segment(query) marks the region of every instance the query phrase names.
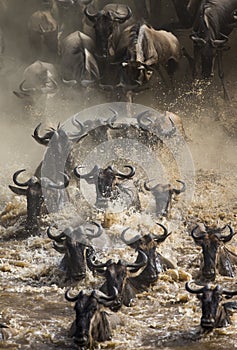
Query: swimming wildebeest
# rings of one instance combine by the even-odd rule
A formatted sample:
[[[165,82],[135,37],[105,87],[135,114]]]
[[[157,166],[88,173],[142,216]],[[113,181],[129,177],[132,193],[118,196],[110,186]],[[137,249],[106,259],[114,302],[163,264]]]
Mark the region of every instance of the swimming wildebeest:
[[[230,315],[231,313],[231,309],[235,309],[237,312],[237,302],[221,303],[222,299],[224,295],[227,299],[234,297],[233,296],[237,295],[237,290],[233,291],[225,290],[219,285],[213,286],[213,287],[208,284],[203,287],[201,287],[194,289],[190,286],[193,281],[188,281],[185,285],[186,290],[189,292],[197,295],[201,302],[202,311],[201,322],[201,328],[205,331],[210,331],[216,328],[224,327],[231,323]]]
[[[76,314],[76,318],[73,322],[70,329],[69,334],[73,338],[74,342],[80,349],[84,349],[88,348],[92,349],[95,341],[101,342],[111,339],[111,327],[108,314],[105,310],[105,307],[109,307],[113,304],[117,297],[117,291],[114,287],[110,296],[105,295],[98,291],[93,290],[92,292],[88,294],[83,291],[79,291],[81,292],[75,296],[69,296],[69,290],[66,291],[65,296],[66,300],[70,302],[75,302],[74,310]]]
[[[235,234],[233,228],[229,225],[227,225],[222,228],[217,228],[209,227],[205,225],[199,225],[194,227],[191,233],[191,235],[194,240],[196,244],[202,247],[202,253],[203,257],[201,267],[201,278],[205,280],[215,280],[217,271],[222,275],[231,277],[235,277],[235,268],[234,264],[237,264],[237,255],[230,251],[224,244],[228,242],[232,239]],[[227,228],[229,230],[229,234],[225,234]]]

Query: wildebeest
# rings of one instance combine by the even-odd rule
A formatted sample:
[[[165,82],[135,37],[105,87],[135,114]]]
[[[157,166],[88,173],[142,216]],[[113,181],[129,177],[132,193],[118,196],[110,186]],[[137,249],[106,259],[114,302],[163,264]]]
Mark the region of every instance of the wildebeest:
[[[78,119],[76,114],[72,119],[72,123],[78,130],[79,128],[79,135],[78,133],[74,133],[74,135],[75,139],[76,139],[86,133],[86,134],[91,136],[94,142],[101,142],[106,141],[110,138],[109,131],[110,129],[114,129],[114,123],[116,120],[118,115],[117,112],[112,109],[109,110],[113,113],[112,116],[106,119],[101,118],[90,120],[92,119],[87,119],[87,120],[83,122]]]
[[[44,60],[53,60],[57,57],[58,53],[58,43],[59,35],[58,24],[56,20],[53,16],[50,9],[43,10],[39,10],[33,13],[30,18],[28,22],[28,29],[30,45],[32,52],[32,56],[39,59]]]
[[[41,207],[43,203],[44,199],[42,192],[42,188],[51,189],[55,189],[59,190],[67,187],[69,183],[69,179],[67,175],[64,174],[64,182],[60,183],[55,183],[49,179],[44,177],[40,178],[33,176],[25,182],[18,182],[18,175],[25,171],[25,169],[22,169],[15,172],[13,176],[13,181],[18,187],[13,186],[9,185],[9,187],[14,193],[18,195],[22,195],[26,196],[27,202],[27,217],[26,222],[25,229],[32,234],[36,234],[39,229],[39,225],[38,220],[40,216],[41,212]]]
[[[23,79],[19,86],[19,91],[12,91],[15,95],[23,100],[25,104],[36,106],[39,106],[44,109],[46,102],[47,98],[54,95],[58,91],[60,82],[60,77],[54,65],[50,63],[37,60],[31,64],[24,70],[23,75]]]
[[[237,295],[237,291],[231,291],[223,289],[220,285],[217,285],[212,287],[208,284],[203,287],[194,289],[190,286],[193,281],[188,281],[185,285],[186,290],[189,292],[197,295],[201,302],[202,311],[201,322],[201,327],[204,331],[208,332],[216,328],[224,327],[231,324],[230,314],[231,309],[237,310],[237,302],[221,303],[222,299],[222,296],[224,296],[228,299],[233,297],[233,296]]]
[[[123,167],[130,169],[130,173],[123,173],[117,170],[111,166],[105,168],[101,168],[97,164],[89,173],[81,175],[79,172],[80,165],[74,169],[74,173],[77,177],[81,179],[85,179],[89,184],[95,184],[96,188],[96,205],[100,208],[106,208],[108,204],[108,200],[109,201],[117,200],[121,196],[123,192],[128,192],[129,190],[119,185],[119,181],[130,179],[135,175],[135,168],[130,165],[126,165]]]
[[[102,234],[102,229],[101,225],[95,222],[82,224],[74,228],[70,227],[66,228],[64,231],[57,235],[52,235],[52,229],[50,226],[47,231],[48,237],[54,241],[53,246],[57,252],[65,254],[59,266],[65,271],[67,280],[74,280],[78,281],[84,278],[86,274],[85,253],[86,249],[93,251],[91,240],[98,237]],[[93,225],[97,226],[97,232],[93,232],[95,231],[91,227],[89,227]]]
[[[114,288],[111,295],[107,296],[102,293],[98,291],[93,291],[89,294],[87,294],[82,291],[75,296],[69,296],[69,290],[66,291],[65,296],[66,300],[70,302],[75,302],[74,309],[76,313],[76,318],[73,322],[70,329],[69,334],[73,339],[75,344],[81,349],[89,348],[92,349],[95,341],[102,342],[111,339],[111,326],[108,313],[104,309],[104,307],[110,307],[114,302],[117,297],[117,290]]]
[[[148,110],[141,113],[137,116],[137,120],[139,127],[143,129],[143,130],[147,130],[151,133],[157,136],[170,137],[176,132],[177,127],[179,128],[178,129],[183,131],[183,126],[180,117],[172,113],[167,111],[163,113],[156,113],[155,115],[150,111]],[[171,126],[169,128],[168,131],[164,130],[167,124]]]
[[[200,225],[193,228],[191,235],[194,240],[196,244],[202,247],[202,251],[203,259],[201,270],[201,278],[205,280],[215,280],[217,271],[222,275],[231,277],[235,277],[235,266],[233,265],[237,263],[237,255],[230,251],[224,244],[228,242],[232,239],[235,234],[233,228],[229,225],[227,225],[222,228],[214,228],[206,226]],[[225,234],[226,229],[229,229],[229,234]]]
[[[119,293],[113,303],[110,307],[112,311],[118,311],[123,305],[127,306],[131,306],[132,301],[135,297],[137,291],[130,281],[130,278],[138,276],[146,265],[148,261],[147,255],[142,251],[138,249],[138,256],[136,262],[132,263],[129,263],[123,260],[119,260],[117,263],[110,259],[105,263],[93,262],[94,254],[87,251],[87,264],[89,269],[96,272],[101,275],[105,277],[106,280],[100,289],[104,293],[108,295],[112,294],[115,287]]]
[[[222,82],[225,95],[225,97],[228,97],[224,80],[224,75],[222,58],[222,54],[225,49],[228,38],[234,27],[237,27],[237,21],[234,15],[237,8],[237,0],[205,0],[201,2],[194,23],[193,32],[190,36],[194,44],[194,61],[195,65],[194,69],[194,73],[196,76],[198,62],[201,61],[201,74],[203,78],[210,78],[214,73],[214,67],[215,59],[217,56],[218,70],[219,76]]]
[[[128,20],[132,15],[132,11],[128,6],[120,4],[107,4],[102,10],[95,12],[91,12],[87,6],[84,12],[86,16],[93,24],[95,34],[96,56],[105,59],[114,55],[116,48],[117,43],[117,39],[121,33],[120,29],[120,25]]]
[[[171,205],[172,197],[174,194],[178,195],[186,190],[186,186],[184,182],[180,180],[175,180],[178,182],[182,184],[182,185],[181,189],[178,189],[174,188],[171,184],[162,185],[164,184],[158,184],[152,187],[149,187],[148,184],[151,180],[145,182],[144,185],[145,190],[150,191],[153,195],[155,199],[156,205],[156,215],[159,216],[167,216],[171,208]]]
[[[171,80],[181,57],[181,49],[180,44],[176,36],[169,32],[162,30],[156,30],[148,25],[143,23],[135,23],[137,24],[127,27],[120,36],[120,40],[116,51],[116,55],[121,62],[120,84],[117,85],[123,87],[125,91],[131,91],[143,88],[148,84],[152,76],[154,68],[157,70],[163,75],[160,68],[164,67]]]
[[[165,232],[161,235],[157,235],[149,233],[142,236],[140,235],[134,237],[128,240],[124,237],[129,228],[127,228],[122,232],[121,237],[124,243],[135,249],[137,251],[139,250],[144,252],[148,259],[147,265],[144,269],[138,276],[129,278],[129,280],[136,289],[141,292],[147,290],[150,285],[154,284],[157,280],[160,272],[164,271],[168,268],[174,268],[174,265],[167,259],[160,254],[155,251],[158,245],[166,240],[166,238],[172,233],[169,233],[166,227],[159,223],[157,223]],[[139,262],[138,258],[136,262]]]
[[[64,80],[70,80],[74,79],[78,84],[86,87],[95,84],[99,80],[100,76],[99,69],[96,61],[93,54],[95,50],[94,42],[90,37],[79,31],[75,31],[62,40],[61,47],[61,68],[62,76]]]

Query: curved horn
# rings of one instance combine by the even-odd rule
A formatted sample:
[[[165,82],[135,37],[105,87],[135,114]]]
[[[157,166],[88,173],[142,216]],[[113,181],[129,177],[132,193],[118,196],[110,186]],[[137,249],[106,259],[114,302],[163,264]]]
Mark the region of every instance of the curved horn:
[[[61,245],[58,245],[54,240],[53,242],[53,248],[58,252],[63,254],[64,252],[65,254],[65,249],[63,245],[59,246]]]
[[[105,84],[101,84],[101,83],[97,86],[100,86],[98,87],[105,91],[114,91],[115,87],[113,85]]]
[[[205,233],[198,235],[195,234],[195,231],[199,228],[198,224],[196,227],[192,229],[191,234],[192,238],[195,240],[200,240],[204,238],[206,234]]]
[[[137,116],[137,121],[140,127],[143,129],[147,130],[150,126],[152,124],[152,120],[149,118],[151,115],[152,114],[151,111],[147,110],[141,113]],[[145,124],[144,121],[148,121],[150,122],[149,124]]]
[[[201,38],[194,34],[191,34],[190,37],[191,40],[194,40],[192,41],[198,44],[206,45],[207,41],[202,38]]]
[[[111,296],[107,296],[107,295],[103,293],[102,295],[101,291],[99,295],[95,294],[95,296],[98,302],[103,304],[105,306],[110,306],[112,301],[113,302],[116,299],[118,295],[118,291],[116,287],[113,286],[113,294]]]
[[[89,14],[88,8],[87,6],[84,10],[84,13],[89,20],[93,22],[94,22],[97,17],[98,17],[98,13],[92,13],[94,14],[90,13]]]
[[[186,186],[185,182],[180,180],[176,180],[176,182],[178,182],[182,184],[182,188],[181,189],[177,189],[173,188],[173,192],[176,194],[179,194],[185,191],[186,190]]]
[[[132,12],[129,6],[126,6],[127,10],[127,15],[121,15],[121,16],[117,14],[116,15],[113,11],[114,20],[117,20],[121,22],[122,23],[129,19],[132,15]]]
[[[91,238],[95,238],[100,237],[103,232],[103,229],[101,225],[93,221],[92,224],[95,224],[93,225],[97,226],[98,229],[96,233],[94,234],[87,234],[86,232],[86,235],[87,237],[93,239]],[[94,230],[92,229],[86,228],[85,230],[87,231],[94,232]]]
[[[134,263],[128,264],[130,263],[126,263],[126,265],[128,268],[132,268],[133,271],[130,272],[136,271],[143,267],[147,264],[148,260],[148,257],[147,256],[142,250],[138,249],[138,254],[141,258],[141,261],[138,263]]]
[[[117,128],[114,126],[114,122],[117,120],[118,116],[118,112],[112,109],[112,108],[108,108],[113,112],[113,116],[108,119],[107,118],[106,124],[112,129]]]
[[[169,119],[171,123],[172,126],[170,130],[168,131],[160,131],[160,133],[161,135],[166,137],[170,137],[175,133],[177,129],[175,124],[173,120],[172,120],[170,116]]]
[[[125,234],[130,228],[131,227],[127,227],[126,229],[122,231],[121,236],[122,241],[126,244],[129,245],[133,244],[140,239],[141,236],[140,235],[136,235],[136,236],[129,240],[125,239]]]
[[[18,175],[26,170],[27,169],[23,169],[16,171],[13,176],[13,181],[16,185],[21,187],[28,186],[30,183],[30,179],[27,181],[23,183],[20,183],[17,179]]]
[[[49,238],[59,243],[60,243],[64,240],[62,239],[66,237],[64,232],[60,233],[61,234],[54,236],[53,234],[52,236],[51,227],[50,225],[47,230],[47,234]]]
[[[202,293],[205,289],[205,287],[202,287],[198,289],[192,289],[190,286],[190,284],[194,282],[193,280],[191,281],[189,281],[185,283],[185,289],[189,292],[193,294],[197,294]]]
[[[44,136],[40,137],[39,134],[39,129],[42,124],[43,123],[39,123],[34,130],[34,134],[31,136],[40,144],[46,146],[49,144],[49,141],[52,137],[55,131],[55,129],[52,129],[47,132]]]
[[[155,189],[157,185],[156,185],[152,187],[148,187],[147,184],[155,179],[152,179],[144,182],[144,187],[147,191],[151,191]]]
[[[230,234],[226,236],[225,235],[221,235],[220,234],[219,239],[222,241],[226,243],[227,242],[229,242],[236,233],[235,234],[233,228],[229,225],[225,225],[221,230],[221,231],[225,230],[226,227],[228,227],[230,232]]]
[[[222,47],[228,40],[228,38],[224,38],[226,39],[219,39],[211,40],[212,46],[215,48]]]
[[[115,176],[118,176],[122,178],[130,178],[134,176],[135,174],[135,167],[134,167],[130,165],[125,165],[124,168],[128,168],[130,169],[130,173],[126,174],[122,173],[117,170],[116,170],[111,167],[112,171],[113,171]]]
[[[77,119],[75,115],[72,119],[72,123],[78,130],[79,128],[79,135],[83,134],[85,131],[85,129],[84,124]]]
[[[237,295],[237,291],[230,291],[223,289],[222,294],[226,295],[230,297]]]
[[[19,88],[20,91],[26,93],[35,92],[38,90],[35,88],[24,88],[24,86],[23,86],[26,80],[24,80],[20,83]]]
[[[45,177],[41,178],[41,183],[42,187],[46,188],[59,189],[65,189],[69,184],[69,179],[70,179],[68,175],[62,172],[58,172],[64,176],[64,182],[57,184],[49,179]]]
[[[74,302],[78,300],[79,296],[81,296],[85,293],[82,291],[80,291],[76,296],[72,297],[69,295],[69,291],[71,289],[69,289],[67,290],[66,290],[65,294],[65,298],[67,301]]]
[[[87,179],[94,176],[97,170],[98,170],[98,166],[96,164],[94,167],[89,173],[81,175],[80,173],[79,175],[79,168],[82,168],[82,166],[78,166],[74,168],[74,174],[79,178],[83,179]]]
[[[98,264],[93,262],[92,259],[94,256],[94,252],[89,250],[87,250],[86,253],[86,258],[87,264],[89,269],[93,271],[94,270],[98,270],[96,271],[102,272],[99,270],[102,270],[106,268],[106,267],[112,263],[112,261],[111,259],[109,260],[105,263],[98,263]]]
[[[67,80],[63,78],[62,77],[62,82],[66,85],[71,87],[76,85],[77,84],[77,80],[73,79],[71,80]]]
[[[164,241],[171,233],[172,232],[168,233],[168,229],[163,225],[159,223],[155,223],[158,225],[163,228],[164,232],[164,234],[162,235],[154,235],[153,238],[157,243],[160,243]]]

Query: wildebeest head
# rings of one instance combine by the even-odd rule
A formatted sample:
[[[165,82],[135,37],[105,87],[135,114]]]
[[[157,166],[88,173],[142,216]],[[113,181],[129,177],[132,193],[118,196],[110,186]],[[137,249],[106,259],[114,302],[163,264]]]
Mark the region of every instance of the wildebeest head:
[[[228,325],[230,322],[228,314],[227,314],[223,304],[221,304],[222,296],[225,295],[228,299],[235,295],[237,295],[237,291],[229,291],[225,290],[219,285],[212,287],[208,284],[203,287],[196,289],[191,288],[192,281],[186,282],[185,287],[188,292],[192,293],[197,295],[201,302],[202,310],[201,322],[201,326],[205,331],[210,331],[214,328],[222,327]]]
[[[102,10],[95,13],[90,13],[88,7],[86,7],[84,12],[87,17],[93,24],[95,32],[96,41],[96,45],[98,52],[98,56],[103,57],[101,58],[106,58],[111,55],[110,50],[110,44],[111,38],[115,28],[117,28],[117,23],[123,23],[131,17],[132,13],[131,9],[128,6],[112,4],[107,4]],[[119,6],[122,6],[122,14],[119,10]],[[126,10],[124,14],[124,9]]]
[[[42,136],[39,135],[39,131],[41,124],[42,123],[39,123],[34,130],[34,132],[32,136],[39,144],[46,146],[48,146],[50,141],[54,135],[56,131],[57,130],[53,128],[49,128],[46,133]],[[60,126],[60,123],[57,128],[58,130]]]
[[[96,165],[88,174],[80,175],[78,171],[79,167],[76,167],[74,170],[75,175],[79,178],[85,179],[89,183],[94,183],[96,186],[97,203],[99,204],[100,200],[107,199],[114,199],[118,197],[118,191],[116,187],[116,181],[119,180],[128,179],[133,177],[135,173],[135,169],[133,166],[127,165],[125,167],[130,169],[130,173],[126,174],[119,171],[110,166],[104,169],[100,168]]]
[[[144,183],[144,187],[147,191],[151,191],[155,198],[156,204],[156,212],[157,216],[164,215],[162,216],[167,216],[171,206],[171,202],[173,194],[177,195],[185,191],[186,190],[186,186],[184,182],[180,180],[175,180],[183,185],[181,189],[177,189],[172,186],[169,184],[166,185],[158,184],[152,187],[149,187],[148,184],[151,180]]]
[[[152,77],[153,73],[153,69],[147,65],[134,60],[135,61],[125,61],[121,63],[120,83],[117,87],[121,86],[124,90],[130,91],[137,90],[141,91],[143,87],[143,85],[145,89],[145,85],[149,82]]]
[[[173,120],[170,115],[166,117],[166,112],[163,114],[158,115],[156,118],[151,118],[152,116],[152,112],[148,110],[141,113],[137,116],[137,121],[139,125],[143,130],[147,130],[151,133],[153,133],[157,135],[155,136],[167,137],[171,137],[176,131],[176,127]],[[164,130],[163,125],[167,125],[166,124],[167,121],[169,121],[172,127],[168,130]]]
[[[58,84],[56,80],[56,73],[54,65],[49,63],[37,60],[26,68],[23,74],[23,81],[19,85],[19,91],[12,91],[17,97],[26,99],[32,104],[34,100],[39,98],[39,96],[45,96],[48,94],[54,94],[58,89]]]
[[[104,307],[110,307],[113,303],[117,296],[117,291],[114,287],[113,292],[109,297],[101,293],[102,292],[93,291],[88,295],[82,291],[77,295],[73,297],[69,295],[69,290],[66,291],[65,296],[66,300],[71,302],[75,302],[74,309],[76,313],[76,318],[72,325],[70,330],[70,334],[73,338],[76,345],[83,349],[88,347],[92,349],[93,341],[103,341],[111,339],[111,331],[109,322],[104,311],[103,312]]]
[[[212,228],[205,225],[204,230],[200,229],[200,226],[197,226],[192,230],[191,235],[194,240],[196,244],[202,247],[203,258],[202,277],[206,280],[215,280],[217,270],[223,271],[223,274],[233,277],[233,272],[231,266],[228,266],[228,270],[224,265],[229,263],[227,256],[222,259],[221,254],[223,254],[220,249],[223,245],[231,240],[235,233],[230,225],[227,225],[222,228]],[[225,228],[228,228],[230,232],[228,235],[224,234]],[[222,262],[224,258],[226,261]]]
[[[86,273],[85,256],[84,257],[85,251],[88,248],[92,253],[93,249],[91,245],[90,240],[98,237],[102,234],[102,226],[93,221],[92,225],[93,223],[97,228],[97,232],[95,232],[90,228],[86,226],[79,226],[75,228],[70,227],[65,230],[56,236],[52,235],[50,227],[47,231],[48,237],[54,241],[53,243],[55,250],[59,252],[65,254],[61,263],[62,268],[66,271],[66,275],[67,279],[74,280],[80,280],[84,278]]]
[[[117,263],[110,259],[105,263],[95,263],[92,261],[93,255],[87,252],[87,263],[90,270],[95,271],[105,277],[106,280],[104,284],[100,289],[110,295],[113,291],[114,287],[118,290],[118,295],[116,299],[111,307],[111,310],[116,311],[120,309],[122,305],[130,306],[131,302],[135,295],[135,292],[128,288],[128,277],[134,277],[140,274],[142,269],[147,265],[148,259],[146,255],[142,250],[138,250],[139,262],[131,263],[125,262],[127,261],[119,260]]]
[[[129,240],[125,239],[125,235],[129,228],[127,228],[123,231],[121,235],[121,239],[128,245],[138,251],[138,250],[143,251],[146,255],[148,259],[147,265],[143,271],[136,277],[130,279],[133,285],[140,291],[145,290],[153,283],[157,281],[159,273],[162,271],[162,259],[161,255],[156,253],[157,246],[167,238],[171,233],[169,233],[166,227],[159,223],[157,223],[165,232],[161,235],[157,235],[149,233],[143,236],[138,235]],[[139,263],[140,256],[138,256],[137,263]]]
[[[69,183],[69,177],[64,173],[64,182],[57,184],[47,178],[39,178],[33,175],[30,179],[23,183],[18,181],[18,175],[26,170],[24,169],[15,172],[13,176],[13,181],[18,187],[13,186],[9,185],[9,187],[14,193],[18,195],[22,195],[26,196],[27,200],[27,209],[26,230],[31,233],[35,233],[38,229],[38,219],[40,216],[40,212],[43,201],[42,187],[49,189],[63,189],[67,187]]]

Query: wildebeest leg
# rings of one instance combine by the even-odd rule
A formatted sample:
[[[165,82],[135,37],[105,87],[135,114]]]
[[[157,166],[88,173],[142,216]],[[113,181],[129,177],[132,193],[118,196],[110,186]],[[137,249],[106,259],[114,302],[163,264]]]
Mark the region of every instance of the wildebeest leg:
[[[195,59],[187,52],[186,48],[183,47],[182,49],[182,53],[185,58],[187,59],[189,67],[192,73],[193,71],[194,73]]]
[[[218,72],[219,78],[220,78],[224,93],[224,98],[226,101],[230,101],[230,99],[226,86],[224,78],[223,61],[223,53],[222,49],[218,49],[220,50],[217,50],[217,54]]]

